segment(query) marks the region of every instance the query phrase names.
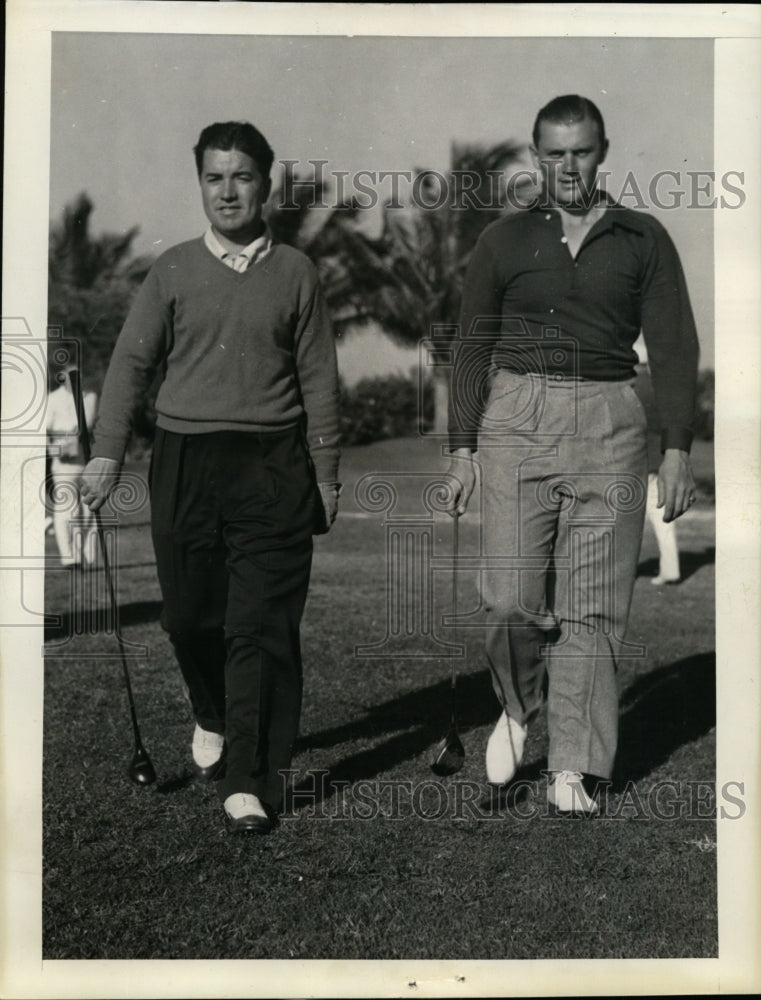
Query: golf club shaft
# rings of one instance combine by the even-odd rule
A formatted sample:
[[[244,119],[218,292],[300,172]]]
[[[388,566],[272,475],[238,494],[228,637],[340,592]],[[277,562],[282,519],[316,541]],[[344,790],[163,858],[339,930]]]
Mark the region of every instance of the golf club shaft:
[[[129,705],[136,748],[142,748],[142,744],[125,651],[118,624],[118,609],[113,580],[103,527],[99,511],[93,511],[101,554],[103,559],[104,571],[110,598],[112,617],[119,650]],[[80,442],[84,453],[85,463],[89,463],[91,455],[89,432],[87,425],[79,370],[73,369],[69,373],[76,410]]]
[[[458,602],[457,597],[457,571],[459,551],[459,516],[456,512],[453,517],[453,546],[452,595],[453,617],[453,642],[456,647],[458,638],[457,629]],[[453,652],[451,674],[451,725],[456,727],[456,682],[457,678],[455,653]]]

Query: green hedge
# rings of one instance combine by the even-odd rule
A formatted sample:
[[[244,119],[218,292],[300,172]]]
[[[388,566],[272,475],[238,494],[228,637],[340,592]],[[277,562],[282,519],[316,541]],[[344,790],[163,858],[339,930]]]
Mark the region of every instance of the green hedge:
[[[340,399],[342,443],[346,445],[361,445],[380,440],[415,435],[431,426],[433,419],[433,392],[424,391],[421,425],[421,409],[418,398],[418,382],[417,378],[398,375],[389,376],[364,378],[349,389],[342,381]]]

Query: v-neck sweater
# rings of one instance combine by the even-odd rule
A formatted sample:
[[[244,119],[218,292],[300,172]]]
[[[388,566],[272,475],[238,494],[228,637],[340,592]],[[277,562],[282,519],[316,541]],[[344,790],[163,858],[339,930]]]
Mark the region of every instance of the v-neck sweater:
[[[166,430],[186,434],[201,434],[224,430],[256,432],[280,431],[304,421],[307,441],[318,481],[334,481],[337,476],[339,434],[337,364],[334,338],[314,266],[306,256],[288,245],[277,244],[265,257],[240,274],[223,263],[198,238],[172,247],[156,261],[138,292],[116,345],[102,391],[93,454],[122,461],[129,437],[133,413],[159,366],[165,374],[156,399],[157,424]]]
[[[575,257],[569,251],[559,212],[539,207],[500,219],[485,229],[475,248],[466,275],[450,398],[450,447],[477,449],[478,430],[485,406],[490,372],[497,368],[556,377],[606,381],[633,379],[638,358],[633,346],[642,330],[647,348],[661,430],[661,447],[690,449],[695,410],[698,341],[684,276],[676,249],[663,226],[653,217],[611,203],[585,236]]]

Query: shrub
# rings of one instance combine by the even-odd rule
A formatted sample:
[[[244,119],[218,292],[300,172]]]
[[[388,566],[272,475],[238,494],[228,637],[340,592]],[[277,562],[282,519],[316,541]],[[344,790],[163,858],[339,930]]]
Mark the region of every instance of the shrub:
[[[415,435],[430,426],[433,415],[433,400],[431,392],[425,391],[423,398],[423,427],[420,426],[420,407],[418,399],[418,381],[416,377],[396,375],[363,378],[350,389],[342,382],[340,398],[342,441],[344,445],[360,445],[386,439]]]

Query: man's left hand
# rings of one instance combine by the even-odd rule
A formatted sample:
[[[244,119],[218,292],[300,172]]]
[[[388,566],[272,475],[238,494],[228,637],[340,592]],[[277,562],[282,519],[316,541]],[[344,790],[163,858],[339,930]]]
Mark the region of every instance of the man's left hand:
[[[338,502],[342,489],[341,484],[333,482],[327,483],[317,483],[325,512],[326,522],[328,528],[330,528],[336,519],[338,508]]]
[[[688,452],[676,449],[666,449],[658,474],[658,497],[657,508],[664,508],[663,521],[668,523],[681,516],[694,504],[696,497],[696,487]]]

